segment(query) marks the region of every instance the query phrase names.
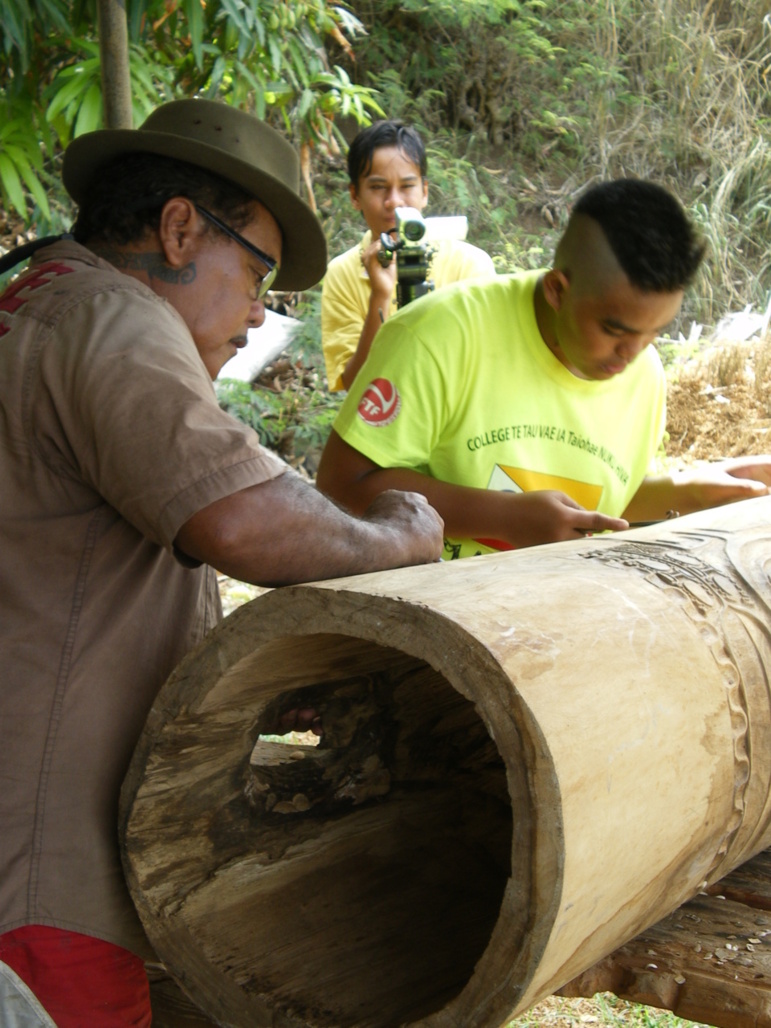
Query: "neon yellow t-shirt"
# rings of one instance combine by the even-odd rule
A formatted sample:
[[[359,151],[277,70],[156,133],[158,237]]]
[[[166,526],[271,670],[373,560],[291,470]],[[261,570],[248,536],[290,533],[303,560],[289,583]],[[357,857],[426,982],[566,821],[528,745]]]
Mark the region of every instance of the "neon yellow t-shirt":
[[[322,286],[321,322],[322,330],[322,344],[329,387],[332,391],[344,390],[342,373],[356,349],[367,314],[371,290],[369,278],[360,261],[360,253],[370,245],[372,234],[368,231],[359,245],[334,258],[329,264]],[[439,289],[456,282],[482,276],[491,277],[496,274],[492,259],[485,251],[460,240],[448,239],[435,242],[436,251],[431,261],[428,278]],[[395,310],[396,301],[396,285],[391,302]]]
[[[648,346],[623,373],[605,381],[582,380],[571,374],[546,347],[536,324],[533,295],[540,271],[502,276],[429,295],[399,311],[379,331],[369,357],[336,418],[335,429],[345,441],[381,467],[408,467],[445,482],[486,489],[521,491],[555,489],[566,493],[587,508],[618,517],[626,509],[650,466],[664,433],[666,382],[656,349]],[[508,547],[490,540],[447,539],[448,556],[468,556]]]

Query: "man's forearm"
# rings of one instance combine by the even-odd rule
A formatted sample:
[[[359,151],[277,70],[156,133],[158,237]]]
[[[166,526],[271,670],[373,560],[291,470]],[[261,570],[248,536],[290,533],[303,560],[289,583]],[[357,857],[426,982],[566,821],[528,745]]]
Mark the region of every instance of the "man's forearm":
[[[350,485],[344,498],[336,494],[334,488],[329,493],[357,514],[361,514],[379,494],[388,489],[412,491],[422,494],[444,519],[446,533],[456,536],[468,536],[481,531],[479,526],[485,519],[485,509],[500,495],[483,490],[439,481],[414,470],[403,468],[377,468]],[[319,478],[320,486],[324,478]]]
[[[275,586],[344,576],[435,560],[440,556],[442,533],[438,519],[418,497],[384,500],[365,518],[352,517],[291,471],[277,478],[221,499],[196,514],[180,530],[175,543],[184,553],[213,566],[232,577],[255,584]]]

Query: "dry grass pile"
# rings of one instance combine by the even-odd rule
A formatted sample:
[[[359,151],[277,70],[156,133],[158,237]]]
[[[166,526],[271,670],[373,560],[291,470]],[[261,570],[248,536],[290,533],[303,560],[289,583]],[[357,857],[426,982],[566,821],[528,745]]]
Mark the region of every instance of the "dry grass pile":
[[[767,335],[743,344],[719,339],[697,357],[670,371],[667,430],[669,435],[666,451],[667,457],[686,462],[771,452],[771,335]]]

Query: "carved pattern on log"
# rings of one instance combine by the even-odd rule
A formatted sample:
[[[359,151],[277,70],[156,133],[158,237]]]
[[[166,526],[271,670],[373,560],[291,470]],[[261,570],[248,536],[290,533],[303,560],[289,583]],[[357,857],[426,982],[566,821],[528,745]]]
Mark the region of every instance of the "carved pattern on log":
[[[755,636],[763,636],[767,642],[771,639],[771,609],[763,594],[754,589],[743,573],[740,561],[723,562],[719,570],[701,554],[706,550],[706,558],[716,547],[725,552],[729,538],[726,532],[678,532],[674,529],[673,536],[664,543],[639,541],[620,544],[612,548],[589,551],[583,557],[614,565],[637,569],[651,583],[672,591],[689,617],[697,624],[713,655],[724,680],[734,735],[735,781],[734,816],[726,827],[726,836],[718,848],[704,884],[714,879],[713,872],[721,866],[742,823],[745,812],[745,793],[750,776],[751,758],[748,748],[748,711],[742,685],[743,677],[753,673],[761,677],[770,696],[768,673],[760,660],[757,645],[747,645]],[[758,607],[769,612],[769,619],[758,618]]]

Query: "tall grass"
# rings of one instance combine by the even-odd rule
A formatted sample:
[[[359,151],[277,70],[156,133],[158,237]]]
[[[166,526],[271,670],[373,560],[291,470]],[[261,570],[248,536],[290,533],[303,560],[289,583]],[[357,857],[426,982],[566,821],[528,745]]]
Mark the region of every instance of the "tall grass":
[[[503,269],[543,264],[549,257],[577,193],[592,181],[626,175],[652,178],[670,187],[683,201],[708,241],[708,256],[677,327],[686,330],[691,319],[712,327],[730,309],[765,308],[771,289],[771,11],[764,0],[620,0],[557,0],[551,4],[528,0],[517,6],[538,17],[539,46],[530,34],[518,34],[522,18],[506,0],[484,0],[472,32],[444,0],[426,0],[420,5],[391,0],[373,7],[368,25],[373,38],[358,72],[380,90],[383,109],[418,125],[430,142],[431,212],[468,214],[471,239],[491,251]],[[443,79],[436,71],[439,60],[445,63]]]
[[[706,323],[713,323],[728,309],[741,309],[747,302],[763,308],[771,291],[771,19],[767,5],[754,0],[739,4],[694,0],[663,0],[642,4],[635,0],[617,0],[615,17],[600,38],[603,60],[619,68],[635,99],[630,105],[616,96],[596,107],[596,133],[590,133],[581,164],[584,178],[631,174],[655,178],[671,186],[687,204],[709,243],[709,254],[697,286],[693,313]]]

